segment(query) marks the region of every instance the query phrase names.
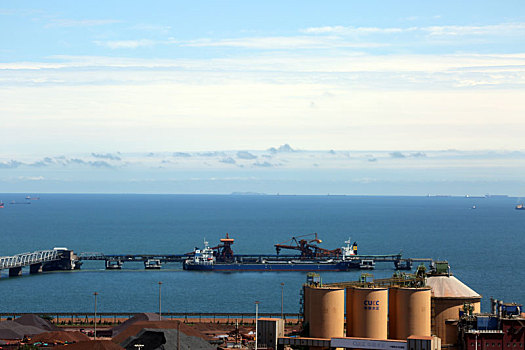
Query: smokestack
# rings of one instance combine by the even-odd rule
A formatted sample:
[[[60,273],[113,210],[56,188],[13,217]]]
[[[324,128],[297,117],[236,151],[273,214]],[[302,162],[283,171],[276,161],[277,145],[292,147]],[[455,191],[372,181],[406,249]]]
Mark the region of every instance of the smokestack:
[[[491,306],[491,314],[496,315],[497,313],[497,299],[495,299],[492,297],[490,298]]]

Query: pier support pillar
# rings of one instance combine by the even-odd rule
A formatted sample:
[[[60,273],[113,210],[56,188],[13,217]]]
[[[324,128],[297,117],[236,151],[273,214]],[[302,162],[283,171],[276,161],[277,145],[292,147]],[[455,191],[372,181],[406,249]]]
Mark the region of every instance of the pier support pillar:
[[[18,267],[14,268],[10,268],[9,271],[9,275],[10,277],[21,276],[22,274],[22,267]]]
[[[38,263],[36,264],[30,265],[30,274],[37,274],[42,272],[43,270],[43,265],[42,263]]]
[[[121,269],[122,265],[122,261],[120,260],[107,260],[105,261],[106,269]]]

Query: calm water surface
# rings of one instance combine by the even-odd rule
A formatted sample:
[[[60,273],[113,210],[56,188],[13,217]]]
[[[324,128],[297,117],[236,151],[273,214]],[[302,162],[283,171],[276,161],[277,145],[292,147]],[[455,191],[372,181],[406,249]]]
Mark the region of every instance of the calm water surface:
[[[235,239],[234,252],[241,254],[275,252],[273,245],[300,234],[317,232],[323,241],[322,247],[333,249],[340,246],[350,237],[358,242],[360,254],[390,254],[402,251],[405,257],[429,257],[448,260],[456,277],[484,296],[483,307],[487,311],[490,296],[507,301],[525,302],[525,261],[523,251],[525,244],[525,211],[514,210],[516,198],[304,196],[126,195],[70,195],[46,194],[30,205],[9,205],[0,211],[0,256],[62,246],[81,252],[102,252],[107,254],[138,253],[185,253],[202,244],[204,237],[213,245],[227,232]],[[259,300],[261,312],[280,312],[281,281],[285,283],[285,312],[298,312],[300,287],[307,274],[298,272],[282,272],[209,273],[182,271],[180,264],[167,264],[159,271],[145,271],[140,263],[125,263],[122,271],[104,271],[103,262],[85,262],[81,271],[44,273],[40,275],[9,278],[4,270],[0,280],[1,312],[91,311],[93,307],[93,291],[99,292],[98,309],[105,312],[128,311],[132,312],[155,311],[158,307],[158,282],[162,281],[162,309],[167,312],[252,312],[254,300]],[[322,273],[323,282],[331,282],[357,279],[361,272]],[[394,272],[390,264],[378,265],[373,272],[375,277],[388,277]],[[7,203],[12,200],[23,201],[25,194],[2,194],[0,198]]]

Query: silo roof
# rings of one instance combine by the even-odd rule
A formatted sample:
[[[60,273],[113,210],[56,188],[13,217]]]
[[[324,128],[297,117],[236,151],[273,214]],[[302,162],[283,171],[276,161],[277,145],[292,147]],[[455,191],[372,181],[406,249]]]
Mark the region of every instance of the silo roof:
[[[431,276],[427,278],[427,285],[432,288],[433,297],[450,298],[481,298],[481,295],[480,295],[455,277],[453,276]]]

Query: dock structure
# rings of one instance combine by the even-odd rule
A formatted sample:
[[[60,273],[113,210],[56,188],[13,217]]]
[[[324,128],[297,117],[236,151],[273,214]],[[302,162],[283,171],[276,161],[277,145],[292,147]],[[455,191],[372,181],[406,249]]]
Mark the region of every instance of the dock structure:
[[[160,269],[162,264],[171,263],[182,263],[193,258],[193,254],[108,254],[88,252],[77,254],[66,248],[55,248],[51,250],[45,250],[0,257],[0,271],[8,268],[10,277],[21,276],[23,268],[29,266],[29,274],[35,274],[45,271],[68,270],[79,269],[83,261],[104,261],[106,270],[120,270],[125,262],[143,262],[145,269]],[[356,268],[363,269],[374,269],[376,263],[393,263],[395,270],[412,270],[414,263],[433,263],[433,259],[427,258],[403,258],[400,253],[391,255],[354,255],[347,257],[345,261],[355,262]],[[296,254],[285,255],[281,254],[236,254],[231,256],[229,261],[235,264],[259,264],[271,267],[278,263],[300,263],[303,257]],[[316,258],[319,263],[341,260],[340,256],[328,255]]]
[[[142,262],[153,259],[157,259],[164,263],[169,262],[182,262],[190,256],[186,254],[108,254],[98,253],[86,252],[78,254],[79,260],[96,260],[101,261]]]
[[[143,262],[145,265],[148,261],[157,260],[163,264],[168,263],[182,263],[193,255],[189,254],[114,254],[92,253],[80,253],[77,258],[81,261],[104,261],[107,269],[120,269],[125,262]],[[352,260],[363,262],[370,262],[370,265],[364,264],[362,268],[367,269],[373,268],[376,263],[393,263],[396,270],[412,270],[414,263],[432,263],[434,259],[428,258],[403,258],[401,253],[391,255],[356,255],[352,257]],[[285,262],[293,260],[300,260],[302,256],[296,255],[270,254],[235,254],[233,257],[233,262],[244,263],[262,263],[266,261],[272,261],[274,262],[281,261]],[[339,259],[339,256],[325,256],[321,260]]]
[[[190,256],[186,254],[108,254],[87,252],[78,254],[79,261],[104,261],[106,269],[111,270],[121,269],[124,262],[143,262],[146,268],[148,268],[149,262],[156,261],[159,265],[155,268],[160,268],[160,264],[171,263],[181,263]]]
[[[44,271],[78,269],[83,261],[103,261],[107,270],[120,270],[125,262],[142,262],[145,269],[159,269],[166,263],[181,263],[184,270],[207,271],[348,271],[356,269],[371,270],[375,268],[376,263],[393,263],[395,270],[412,270],[414,263],[425,263],[434,264],[433,259],[427,258],[403,258],[401,253],[384,255],[370,255],[358,254],[357,242],[352,242],[350,238],[345,241],[346,245],[335,249],[326,249],[319,246],[322,242],[317,233],[295,236],[288,240],[274,245],[276,254],[234,254],[232,247],[235,240],[227,232],[225,237],[220,239],[218,246],[210,247],[205,239],[203,248],[195,247],[194,252],[183,254],[108,254],[97,252],[87,252],[76,255],[73,251],[63,248],[54,248],[53,250],[19,254],[14,256],[1,258],[5,265],[0,265],[0,269],[9,268],[9,276],[15,276],[20,275],[23,266],[30,266],[30,273],[36,273]],[[294,253],[280,254],[281,250],[294,251]]]
[[[67,270],[74,269],[76,266],[75,262],[77,261],[76,257],[73,252],[65,248],[56,248],[52,250],[44,250],[18,254],[11,256],[6,256],[0,257],[0,270],[9,269],[9,277],[21,276],[22,272],[22,268],[29,266],[29,270],[30,274],[42,273],[42,271],[62,270]]]

